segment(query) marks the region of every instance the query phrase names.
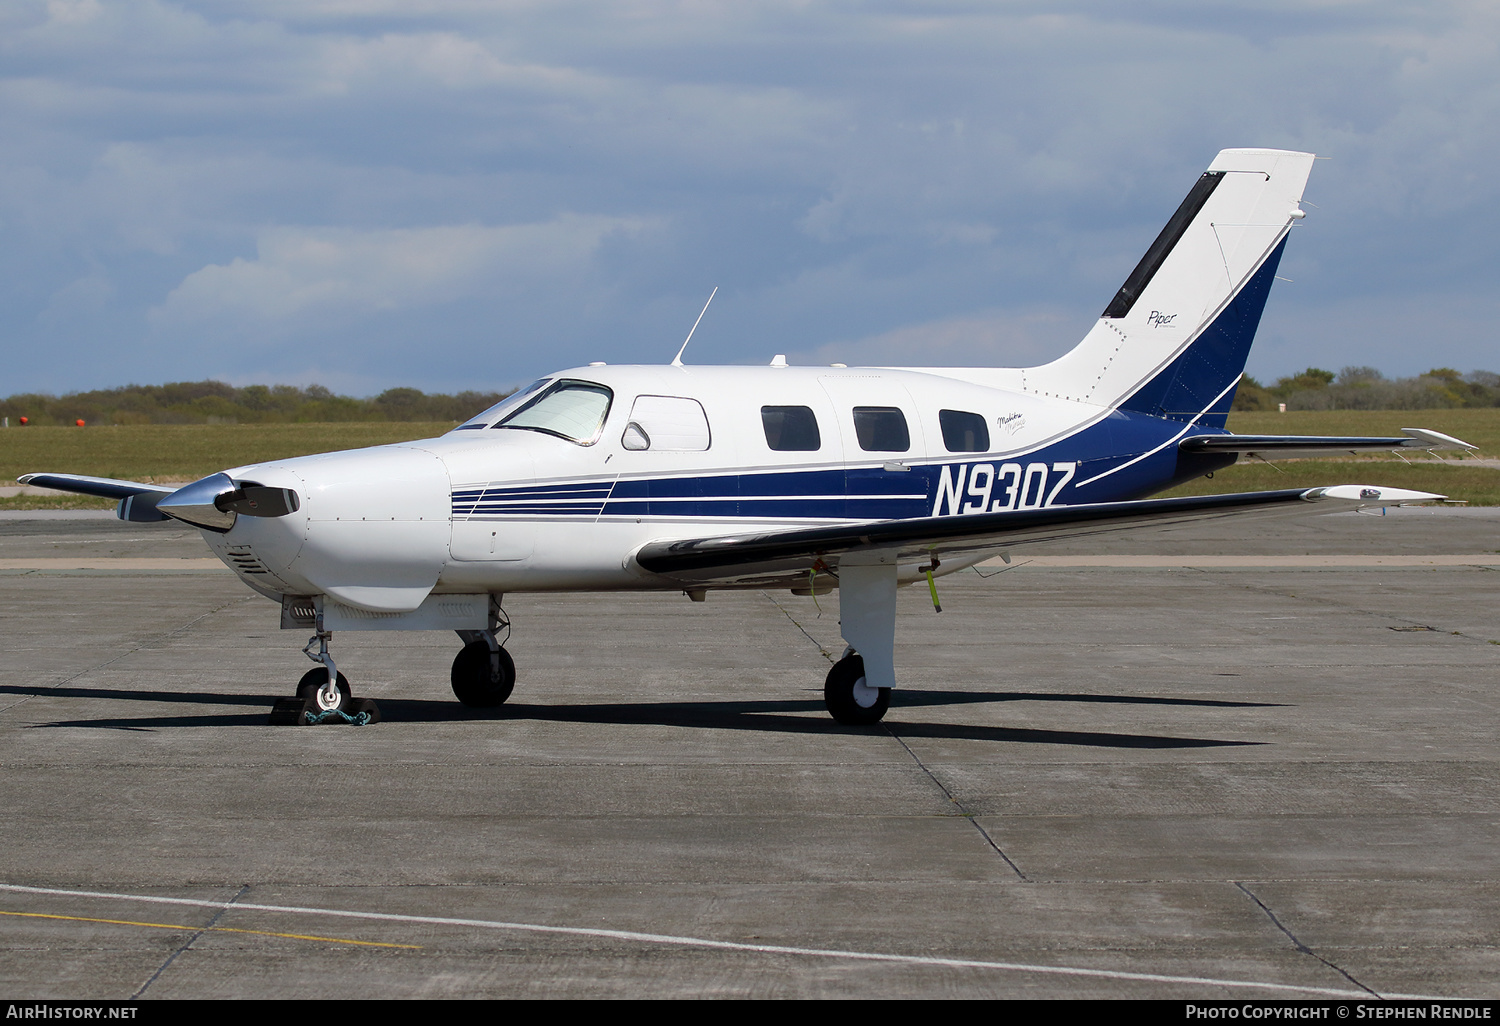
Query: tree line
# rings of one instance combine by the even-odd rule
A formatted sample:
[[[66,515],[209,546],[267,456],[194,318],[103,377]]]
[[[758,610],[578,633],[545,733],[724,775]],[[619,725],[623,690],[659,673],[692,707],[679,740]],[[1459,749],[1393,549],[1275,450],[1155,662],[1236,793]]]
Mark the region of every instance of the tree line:
[[[217,380],[149,385],[135,385],[55,396],[37,393],[17,394],[0,401],[0,415],[7,416],[12,427],[20,424],[23,417],[33,425],[71,425],[80,419],[91,425],[180,424],[237,424],[369,421],[463,422],[502,399],[508,392],[465,391],[455,394],[428,394],[413,388],[391,388],[369,399],[338,395],[323,386],[251,385],[238,388]]]
[[[1268,387],[1247,375],[1242,379],[1233,401],[1233,410],[1277,410],[1282,402],[1290,410],[1403,410],[1500,406],[1500,374],[1479,370],[1463,374],[1451,368],[1436,368],[1415,377],[1389,379],[1373,367],[1345,367],[1338,373],[1314,367],[1279,379]]]
[[[511,393],[463,391],[456,394],[432,394],[400,386],[366,399],[335,394],[323,386],[251,385],[238,388],[218,380],[129,386],[61,395],[22,393],[0,400],[0,414],[17,426],[23,417],[35,425],[70,425],[81,419],[90,424],[230,424],[377,421],[463,422]],[[1389,379],[1373,367],[1345,367],[1339,373],[1312,367],[1266,386],[1246,374],[1233,399],[1233,410],[1275,410],[1284,402],[1289,410],[1394,410],[1500,406],[1500,374],[1486,371],[1459,372],[1450,368],[1436,368],[1416,377]]]

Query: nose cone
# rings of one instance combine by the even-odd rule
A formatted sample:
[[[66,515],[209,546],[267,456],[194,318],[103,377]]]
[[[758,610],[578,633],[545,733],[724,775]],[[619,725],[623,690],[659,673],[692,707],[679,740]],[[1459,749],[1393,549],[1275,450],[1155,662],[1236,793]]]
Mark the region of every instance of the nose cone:
[[[225,473],[218,473],[191,483],[159,500],[156,505],[159,511],[173,518],[205,529],[222,533],[227,532],[236,524],[236,513],[219,505],[220,499],[234,494],[237,488],[236,482]]]

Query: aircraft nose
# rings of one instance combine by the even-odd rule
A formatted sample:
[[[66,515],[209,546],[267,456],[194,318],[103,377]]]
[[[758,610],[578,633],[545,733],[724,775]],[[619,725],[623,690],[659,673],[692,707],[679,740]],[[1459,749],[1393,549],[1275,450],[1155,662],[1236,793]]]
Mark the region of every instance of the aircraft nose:
[[[451,491],[447,468],[435,454],[415,447],[391,446],[287,462],[304,482],[301,510],[307,521],[306,538],[290,569],[321,591],[346,604],[372,611],[407,611],[417,608],[435,584],[447,558]]]

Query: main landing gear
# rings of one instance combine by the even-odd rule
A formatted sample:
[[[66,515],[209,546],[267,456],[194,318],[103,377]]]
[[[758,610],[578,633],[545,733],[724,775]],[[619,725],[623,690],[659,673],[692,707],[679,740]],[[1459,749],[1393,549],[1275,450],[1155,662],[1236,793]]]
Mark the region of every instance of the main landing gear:
[[[500,637],[502,631],[508,641],[510,624],[496,604],[491,610],[491,626],[485,630],[460,630],[456,632],[465,645],[456,656],[451,669],[451,683],[455,696],[465,705],[474,708],[491,708],[503,704],[513,692],[516,676],[515,666]]]
[[[865,671],[864,659],[851,648],[847,648],[842,658],[830,669],[825,682],[824,694],[825,704],[830,714],[838,723],[848,726],[862,726],[873,725],[882,719],[889,707],[891,687],[869,687]]]
[[[829,671],[824,688],[825,705],[836,722],[846,726],[868,726],[879,722],[888,710],[895,681],[894,656],[897,568],[893,562],[857,564],[848,560],[839,567],[840,620],[841,632],[848,644],[841,658]]]

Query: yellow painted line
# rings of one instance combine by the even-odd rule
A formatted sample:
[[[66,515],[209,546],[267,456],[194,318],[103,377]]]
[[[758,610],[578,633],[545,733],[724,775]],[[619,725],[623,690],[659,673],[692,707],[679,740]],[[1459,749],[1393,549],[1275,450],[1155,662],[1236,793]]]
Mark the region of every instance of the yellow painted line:
[[[1026,565],[1037,568],[1257,568],[1336,567],[1432,567],[1455,566],[1500,566],[1500,554],[1378,555],[1374,554],[1306,555],[1165,555],[1158,554],[1106,555],[1029,556],[1019,545],[1012,552],[1012,566]],[[1005,566],[1000,559],[989,559],[978,565],[988,568]]]
[[[165,924],[109,919],[8,911],[0,910],[0,915],[56,920],[107,924],[188,931],[225,932],[353,945],[420,950],[421,946],[415,945],[364,941],[350,939],[211,926],[205,927],[176,924]]]

